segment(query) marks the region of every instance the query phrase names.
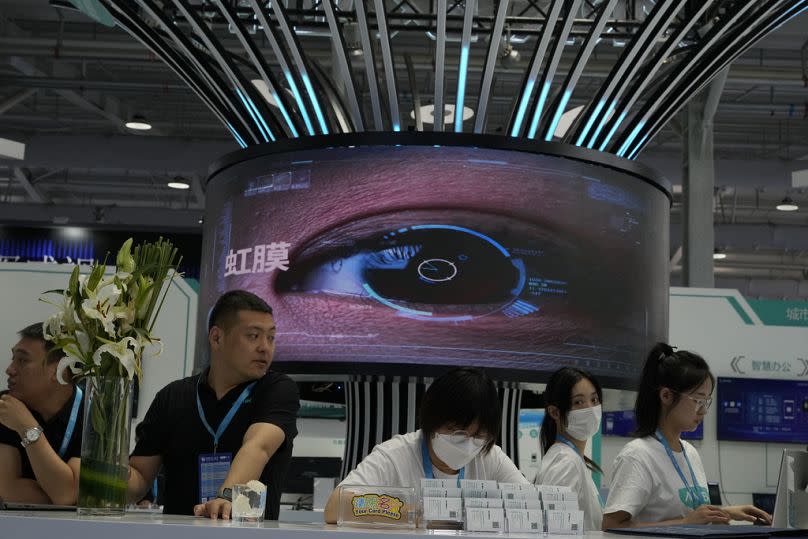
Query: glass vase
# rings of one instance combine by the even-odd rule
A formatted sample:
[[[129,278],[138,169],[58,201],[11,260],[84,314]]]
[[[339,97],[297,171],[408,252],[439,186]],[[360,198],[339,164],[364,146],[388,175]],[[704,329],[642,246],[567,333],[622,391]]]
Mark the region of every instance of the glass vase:
[[[79,516],[124,516],[127,500],[127,489],[131,410],[132,382],[126,377],[89,377],[87,381],[82,438],[81,463],[77,506]]]

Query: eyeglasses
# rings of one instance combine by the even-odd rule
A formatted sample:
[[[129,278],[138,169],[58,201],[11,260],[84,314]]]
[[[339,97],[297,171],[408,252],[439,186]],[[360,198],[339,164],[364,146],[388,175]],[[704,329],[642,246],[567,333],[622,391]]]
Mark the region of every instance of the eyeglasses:
[[[688,394],[682,394],[696,403],[697,411],[702,409],[706,412],[711,406],[713,401],[712,397],[708,397],[703,399],[695,398]]]
[[[458,444],[463,443],[470,439],[475,447],[483,447],[487,442],[487,438],[481,437],[472,436],[467,432],[462,430],[458,430],[449,435],[451,443]]]

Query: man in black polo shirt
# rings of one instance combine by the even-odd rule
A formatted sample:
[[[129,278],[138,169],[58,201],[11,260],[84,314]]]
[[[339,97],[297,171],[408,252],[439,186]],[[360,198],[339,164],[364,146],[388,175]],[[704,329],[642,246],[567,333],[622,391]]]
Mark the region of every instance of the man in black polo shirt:
[[[257,479],[267,485],[266,519],[277,519],[282,487],[291,457],[299,401],[297,386],[289,377],[270,370],[274,349],[275,327],[271,309],[262,299],[246,291],[239,290],[229,292],[220,297],[210,314],[208,339],[211,353],[211,365],[200,374],[171,383],[157,394],[144,420],[137,428],[137,445],[130,459],[129,498],[138,501],[151,485],[162,464],[165,475],[165,513],[229,518],[231,510],[231,486]]]
[[[16,502],[67,505],[75,504],[78,488],[83,410],[82,391],[71,382],[63,384],[58,381],[57,372],[58,363],[63,354],[58,350],[50,351],[44,338],[42,324],[38,322],[18,332],[20,339],[12,349],[12,359],[6,371],[9,390],[0,396],[0,498],[6,502]],[[71,379],[71,373],[66,370],[64,376]]]

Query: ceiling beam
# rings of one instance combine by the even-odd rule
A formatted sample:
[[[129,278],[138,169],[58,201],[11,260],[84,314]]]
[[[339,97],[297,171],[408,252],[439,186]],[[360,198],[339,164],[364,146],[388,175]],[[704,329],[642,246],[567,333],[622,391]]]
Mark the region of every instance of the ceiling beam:
[[[95,113],[105,118],[111,123],[123,131],[125,120],[95,103],[73,90],[61,89],[52,89],[52,91],[79,108]],[[26,60],[18,56],[11,56],[8,62],[13,68],[27,76],[32,77],[42,77],[46,78],[50,76],[34,66]]]
[[[24,90],[14,95],[9,97],[0,103],[0,116],[20,103],[24,101],[32,95],[38,90],[35,89],[27,89],[29,90]]]
[[[12,172],[13,176],[22,186],[33,201],[40,204],[48,203],[48,198],[39,191],[32,182],[28,171],[20,167],[12,167]]]

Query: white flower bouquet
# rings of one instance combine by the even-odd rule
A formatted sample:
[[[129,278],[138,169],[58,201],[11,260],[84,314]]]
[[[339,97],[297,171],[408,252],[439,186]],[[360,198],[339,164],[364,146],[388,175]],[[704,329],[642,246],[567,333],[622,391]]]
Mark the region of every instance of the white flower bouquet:
[[[77,265],[72,272],[67,289],[48,291],[59,295],[59,301],[49,302],[57,307],[57,311],[43,323],[45,337],[65,353],[57,369],[59,381],[65,384],[64,371],[69,368],[75,380],[86,377],[85,413],[82,434],[81,465],[78,498],[78,512],[82,515],[123,515],[126,503],[130,430],[131,386],[135,375],[142,376],[141,361],[146,357],[159,355],[162,350],[162,341],[152,333],[157,319],[181,259],[177,259],[177,250],[172,243],[161,238],[155,243],[144,243],[133,248],[131,238],[123,244],[117,255],[115,272],[108,275],[106,264],[94,264],[88,274],[81,274]]]
[[[146,243],[136,246],[133,253],[131,237],[123,245],[116,256],[116,272],[106,277],[106,264],[93,264],[89,273],[82,275],[77,265],[72,272],[67,289],[48,291],[61,295],[60,302],[47,301],[59,309],[44,322],[44,337],[53,342],[55,347],[62,350],[66,356],[59,363],[57,372],[60,382],[64,383],[64,369],[69,368],[76,377],[101,376],[125,377],[130,380],[140,373],[141,358],[158,355],[162,350],[162,341],[153,335],[152,331],[166,295],[171,281],[181,260],[177,260],[177,250],[172,243],[161,238],[155,243]]]

